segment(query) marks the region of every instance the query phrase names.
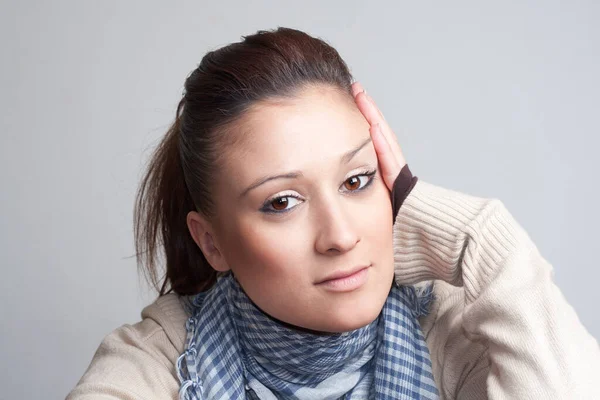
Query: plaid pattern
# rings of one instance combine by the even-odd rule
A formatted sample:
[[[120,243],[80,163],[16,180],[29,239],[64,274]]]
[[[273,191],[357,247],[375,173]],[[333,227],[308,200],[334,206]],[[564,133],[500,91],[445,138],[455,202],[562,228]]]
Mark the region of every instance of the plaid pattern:
[[[393,285],[379,318],[369,325],[350,332],[327,335],[315,335],[284,326],[261,312],[245,294],[233,276],[229,274],[220,278],[211,290],[188,298],[184,305],[191,315],[186,324],[187,333],[186,351],[178,358],[176,368],[181,385],[179,395],[181,400],[241,399],[416,399],[438,399],[438,394],[433,378],[429,353],[417,318],[426,313],[432,297],[432,285],[419,294],[413,287]]]

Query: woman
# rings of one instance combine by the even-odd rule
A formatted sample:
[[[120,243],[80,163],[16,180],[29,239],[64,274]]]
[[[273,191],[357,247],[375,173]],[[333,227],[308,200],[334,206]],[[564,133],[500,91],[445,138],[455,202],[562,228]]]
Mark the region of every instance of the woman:
[[[141,264],[161,293],[157,300],[143,310],[141,323],[123,326],[105,337],[86,373],[67,399],[115,398],[122,399],[236,399],[441,398],[445,399],[518,398],[599,398],[600,349],[552,281],[552,268],[500,201],[470,196],[420,181],[411,174],[395,136],[370,96],[353,79],[339,54],[324,42],[297,30],[281,28],[244,37],[243,41],[206,54],[198,68],[187,78],[175,121],[154,155],[139,191],[136,207],[136,242]],[[161,278],[156,265],[159,246],[166,252],[166,274]]]

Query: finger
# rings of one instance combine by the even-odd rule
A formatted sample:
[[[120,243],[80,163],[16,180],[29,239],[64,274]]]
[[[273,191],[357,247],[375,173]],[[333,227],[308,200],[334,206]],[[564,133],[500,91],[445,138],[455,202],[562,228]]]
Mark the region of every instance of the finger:
[[[380,115],[370,101],[367,96],[365,92],[359,92],[355,98],[355,101],[359,109],[370,125],[374,125],[377,123],[382,123],[383,121]]]
[[[358,82],[354,82],[351,86],[352,96],[356,99],[358,95],[362,92],[363,92],[367,99],[369,103],[371,103],[377,112],[377,113],[381,119],[385,119],[383,113],[379,110],[374,101],[367,93],[363,86]]]
[[[376,104],[372,97],[368,94],[367,94],[365,90],[365,94],[367,98],[371,104],[375,109],[379,115],[381,119],[385,120],[385,118],[383,114]]]
[[[397,158],[401,162],[405,162],[400,145],[396,136],[385,119],[384,115],[379,109],[372,98],[367,93],[358,81],[352,84],[352,92],[356,103],[360,111],[367,120],[371,126],[380,122],[383,133]],[[364,97],[367,101],[363,100]]]
[[[357,94],[361,92],[364,92],[364,88],[362,86],[359,82],[354,82],[351,87],[353,97],[356,97]]]
[[[394,133],[389,126],[387,122],[383,117],[370,97],[363,92],[357,95],[355,99],[357,106],[367,121],[372,126],[378,123],[380,124],[383,133],[391,147],[393,152],[398,158],[403,158],[402,153],[396,137]]]
[[[401,167],[396,157],[393,153],[391,147],[381,129],[381,125],[377,123],[370,128],[371,137],[377,155],[381,173],[385,183],[389,190],[392,191],[393,185],[396,178],[400,172]]]

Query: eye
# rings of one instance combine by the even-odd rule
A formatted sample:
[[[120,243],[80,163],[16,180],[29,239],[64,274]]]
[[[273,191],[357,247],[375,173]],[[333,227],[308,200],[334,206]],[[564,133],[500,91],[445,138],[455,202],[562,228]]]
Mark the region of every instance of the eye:
[[[358,175],[355,175],[347,179],[343,184],[345,189],[350,192],[354,192],[362,190],[369,186],[372,181],[376,171],[372,171]]]
[[[302,201],[299,197],[290,195],[285,196],[280,196],[269,200],[262,206],[264,207],[260,210],[264,212],[277,213],[281,213],[289,211]]]
[[[290,194],[284,194],[279,196],[268,199],[263,205],[260,211],[265,213],[276,214],[281,214],[286,213],[292,210],[304,201],[304,199],[298,195]],[[372,183],[374,181],[377,170],[366,171],[360,174],[354,175],[345,180],[343,184],[343,191],[351,193],[358,193],[368,188]]]

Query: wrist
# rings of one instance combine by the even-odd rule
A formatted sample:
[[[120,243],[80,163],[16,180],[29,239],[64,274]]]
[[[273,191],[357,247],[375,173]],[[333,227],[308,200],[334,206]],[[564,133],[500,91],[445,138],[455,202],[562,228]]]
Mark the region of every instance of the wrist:
[[[392,207],[393,211],[393,220],[395,221],[398,213],[403,203],[406,198],[410,193],[415,185],[418,179],[418,177],[412,175],[408,164],[405,164],[396,178],[394,182],[393,187],[391,193]]]

